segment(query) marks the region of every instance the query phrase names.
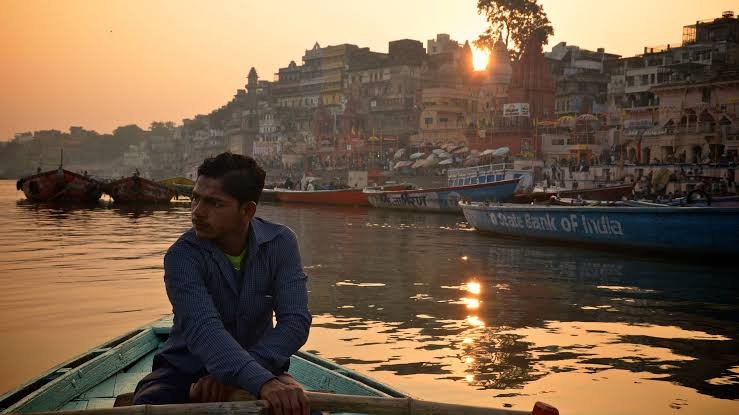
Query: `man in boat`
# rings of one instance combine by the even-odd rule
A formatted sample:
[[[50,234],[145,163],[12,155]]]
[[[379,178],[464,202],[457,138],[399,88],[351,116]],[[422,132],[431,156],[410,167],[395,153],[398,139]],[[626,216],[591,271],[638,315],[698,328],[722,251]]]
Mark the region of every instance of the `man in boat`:
[[[306,276],[303,270],[295,233],[285,226],[269,222],[255,216],[258,201],[264,185],[265,173],[253,158],[227,153],[206,160],[198,167],[198,177],[192,192],[191,212],[193,228],[184,233],[168,250],[164,259],[164,276],[166,291],[173,308],[174,322],[169,338],[154,358],[153,371],[138,383],[133,404],[162,404],[224,401],[237,388],[246,390],[255,396],[268,401],[276,415],[308,415],[308,403],[302,388],[287,372],[290,358],[307,340],[311,319],[307,306]],[[273,326],[273,312],[277,324]]]

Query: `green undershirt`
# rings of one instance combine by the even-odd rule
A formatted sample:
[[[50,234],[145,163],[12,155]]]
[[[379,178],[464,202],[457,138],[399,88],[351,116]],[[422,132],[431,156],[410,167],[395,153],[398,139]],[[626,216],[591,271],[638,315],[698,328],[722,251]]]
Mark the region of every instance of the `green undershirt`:
[[[242,262],[242,260],[246,252],[246,247],[241,253],[241,254],[237,256],[233,256],[226,254],[227,257],[229,261],[232,265],[233,267],[236,271],[240,271],[240,267]]]

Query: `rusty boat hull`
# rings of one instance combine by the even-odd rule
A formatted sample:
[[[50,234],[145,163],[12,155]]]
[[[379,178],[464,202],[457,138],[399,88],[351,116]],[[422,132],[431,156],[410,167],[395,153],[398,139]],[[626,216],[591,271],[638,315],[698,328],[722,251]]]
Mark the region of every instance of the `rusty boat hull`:
[[[102,193],[102,188],[101,183],[94,179],[66,170],[60,169],[43,172],[19,179],[17,183],[17,189],[22,190],[29,201],[36,202],[63,202],[92,203],[97,201],[100,197]]]
[[[105,192],[112,198],[115,203],[169,203],[172,198],[176,196],[176,191],[171,187],[140,177],[132,176],[108,183],[104,188]]]

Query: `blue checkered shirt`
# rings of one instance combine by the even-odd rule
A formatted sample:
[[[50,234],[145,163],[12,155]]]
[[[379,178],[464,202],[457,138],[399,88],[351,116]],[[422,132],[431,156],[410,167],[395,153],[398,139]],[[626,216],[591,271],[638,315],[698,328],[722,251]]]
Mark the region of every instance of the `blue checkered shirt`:
[[[289,228],[254,217],[250,225],[246,254],[241,267],[241,285],[235,270],[223,252],[211,241],[198,239],[192,229],[183,234],[169,249],[164,260],[166,292],[173,307],[174,321],[170,336],[158,353],[174,367],[186,373],[197,373],[205,370],[222,383],[244,389],[257,396],[263,384],[287,370],[290,358],[307,340],[311,319],[307,306],[306,275],[303,270],[296,236]],[[273,311],[277,324],[273,326]]]

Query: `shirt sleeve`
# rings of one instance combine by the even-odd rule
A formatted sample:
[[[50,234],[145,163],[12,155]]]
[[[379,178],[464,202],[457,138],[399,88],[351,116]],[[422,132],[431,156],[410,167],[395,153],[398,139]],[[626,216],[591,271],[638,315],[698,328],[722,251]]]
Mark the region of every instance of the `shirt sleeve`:
[[[262,385],[276,376],[259,364],[257,360],[238,343],[225,328],[213,301],[207,290],[203,277],[206,271],[203,261],[195,260],[193,253],[181,248],[173,248],[165,256],[164,262],[166,291],[176,316],[181,320],[188,349],[203,362],[207,371],[221,383],[239,387],[248,391],[258,397]]]
[[[276,320],[276,326],[249,349],[250,353],[274,373],[278,374],[288,367],[290,356],[297,352],[307,341],[312,318],[308,309],[307,278],[302,266],[297,238],[291,230],[287,229],[275,239],[275,245],[276,265],[275,270],[274,309]]]

